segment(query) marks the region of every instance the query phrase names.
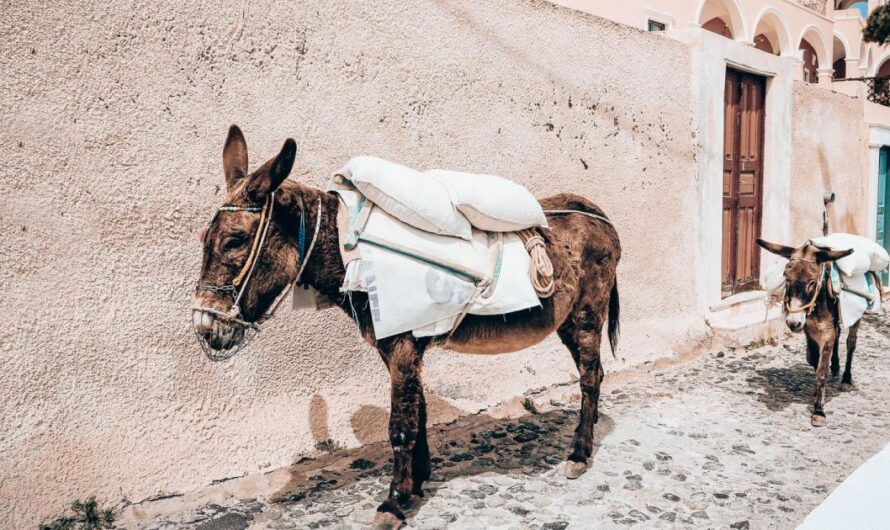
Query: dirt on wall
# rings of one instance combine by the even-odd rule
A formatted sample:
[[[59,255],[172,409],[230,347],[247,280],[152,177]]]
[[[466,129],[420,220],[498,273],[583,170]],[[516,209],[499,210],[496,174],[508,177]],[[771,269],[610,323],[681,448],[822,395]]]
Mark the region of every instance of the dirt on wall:
[[[0,527],[23,527],[62,511],[71,500],[94,494],[111,503],[185,491],[218,479],[289,464],[306,453],[376,440],[388,407],[388,379],[376,353],[366,348],[344,314],[281,311],[249,349],[228,363],[210,364],[200,354],[190,330],[189,309],[201,252],[195,236],[221,198],[221,148],[228,125],[238,123],[246,133],[253,168],[276,151],[286,137],[295,137],[300,147],[292,178],[320,186],[349,157],[370,153],[420,168],[443,167],[504,175],[527,185],[538,197],[570,190],[595,199],[615,221],[624,249],[620,272],[625,362],[639,362],[671,352],[695,309],[689,271],[695,239],[694,122],[688,53],[683,44],[538,1],[487,2],[440,0],[407,3],[378,1],[259,2],[158,2],[10,3],[0,10],[0,221],[3,227],[0,257],[0,492]],[[433,352],[426,357],[426,384],[446,417],[488,406],[532,388],[570,380],[576,373],[568,353],[554,340],[514,355],[480,358]],[[607,370],[620,363],[606,358]]]
[[[830,190],[836,193],[836,201],[829,206],[829,229],[833,232],[845,232],[863,235],[867,234],[868,169],[867,128],[860,99],[801,82],[796,82],[793,93],[792,132],[793,155],[791,181],[791,222],[792,244],[798,244],[808,238],[822,236],[823,195]]]

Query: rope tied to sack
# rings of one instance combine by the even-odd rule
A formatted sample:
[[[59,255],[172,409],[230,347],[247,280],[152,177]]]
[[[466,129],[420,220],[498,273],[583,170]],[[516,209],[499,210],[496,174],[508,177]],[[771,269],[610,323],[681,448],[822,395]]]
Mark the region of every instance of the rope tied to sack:
[[[545,241],[539,231],[535,228],[531,228],[517,232],[531,258],[531,263],[529,271],[529,276],[536,293],[539,298],[548,298],[555,292],[555,284],[553,279],[554,269],[551,261],[546,251]]]

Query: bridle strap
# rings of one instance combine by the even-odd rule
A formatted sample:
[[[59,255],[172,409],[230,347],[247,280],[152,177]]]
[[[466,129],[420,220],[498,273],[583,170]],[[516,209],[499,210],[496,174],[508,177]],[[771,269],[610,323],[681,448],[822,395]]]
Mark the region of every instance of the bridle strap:
[[[786,297],[785,304],[785,310],[789,313],[797,313],[804,312],[808,315],[812,312],[822,288],[826,271],[824,263],[821,267],[819,279],[813,296],[809,303],[803,306],[797,307],[792,307],[788,302]],[[788,261],[801,261],[814,262],[814,261],[801,258],[795,258]]]
[[[238,288],[238,293],[231,309],[232,316],[239,316],[241,312],[239,304],[259,260],[259,255],[262,250],[269,228],[272,223],[272,216],[275,200],[275,192],[272,192],[269,196],[261,214],[261,218],[253,248],[247,262],[242,270],[232,283]],[[246,275],[242,277],[246,269],[247,271]]]
[[[267,199],[265,204],[261,210],[261,215],[256,234],[247,260],[239,273],[231,283],[236,287],[240,286],[243,280],[252,272],[257,256],[257,251],[261,241],[265,237],[266,221],[267,214],[271,223],[272,205],[271,207],[270,199],[274,200],[274,191]]]

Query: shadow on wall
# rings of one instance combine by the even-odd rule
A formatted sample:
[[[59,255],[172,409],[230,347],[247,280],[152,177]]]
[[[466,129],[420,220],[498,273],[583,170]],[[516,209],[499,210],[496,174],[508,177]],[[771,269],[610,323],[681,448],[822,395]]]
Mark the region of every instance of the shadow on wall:
[[[362,405],[352,416],[349,422],[355,437],[362,446],[388,440],[389,411],[381,407],[370,405]],[[342,448],[341,444],[333,440],[329,427],[329,410],[328,405],[324,397],[316,393],[310,400],[308,415],[309,428],[313,439],[315,449],[325,453],[331,453]],[[434,395],[426,395],[428,420],[430,425],[451,422],[470,413],[455,407],[445,399]],[[296,455],[295,461],[301,461],[307,455]]]

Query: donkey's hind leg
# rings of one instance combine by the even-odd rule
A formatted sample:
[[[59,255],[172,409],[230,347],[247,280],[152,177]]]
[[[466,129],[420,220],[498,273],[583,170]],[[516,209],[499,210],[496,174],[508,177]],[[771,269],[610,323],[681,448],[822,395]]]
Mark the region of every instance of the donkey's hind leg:
[[[856,348],[859,328],[861,319],[849,328],[846,343],[847,349],[847,353],[844,373],[842,379],[840,390],[844,392],[855,390],[856,388],[855,384],[853,383],[851,369],[853,354]]]
[[[604,373],[600,358],[601,331],[603,322],[604,307],[597,311],[588,306],[574,312],[558,331],[560,338],[570,351],[579,371],[582,400],[579,424],[576,429],[571,453],[565,465],[565,476],[571,479],[580,477],[587,469],[592,452],[594,433],[594,425],[598,420],[598,402]]]
[[[378,351],[386,364],[391,378],[391,411],[389,425],[389,437],[393,452],[393,475],[387,499],[378,507],[374,522],[375,528],[400,528],[405,517],[401,510],[414,504],[412,496],[421,492],[422,482],[429,476],[429,456],[427,447],[425,423],[425,411],[421,378],[422,358],[426,341],[415,339],[409,333],[389,340],[378,342]]]

